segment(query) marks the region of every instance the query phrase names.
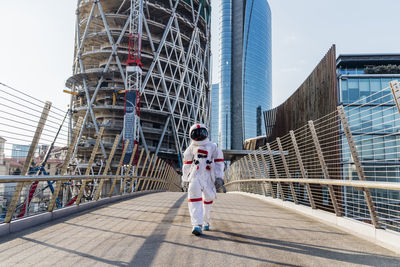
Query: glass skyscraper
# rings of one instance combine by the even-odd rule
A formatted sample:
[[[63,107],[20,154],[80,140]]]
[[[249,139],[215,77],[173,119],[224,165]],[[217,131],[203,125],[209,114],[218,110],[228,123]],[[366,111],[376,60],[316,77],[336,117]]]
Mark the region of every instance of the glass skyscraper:
[[[231,92],[231,72],[232,40],[232,0],[221,0],[221,4],[220,11],[221,9],[220,28],[220,66],[219,70],[220,74],[219,99],[218,135],[218,143],[220,148],[225,149],[230,149],[230,136],[231,126],[230,122]]]
[[[211,99],[211,114],[210,133],[210,140],[215,143],[219,142],[218,141],[218,129],[219,99],[219,84],[212,84]]]
[[[244,139],[246,139],[265,134],[265,128],[260,126],[264,124],[261,118],[257,116],[257,108],[260,107],[262,111],[271,109],[272,95],[272,89],[271,42],[271,13],[267,0],[248,0],[246,3],[244,27],[243,54],[243,110],[244,132]],[[262,132],[257,132],[257,123],[259,124],[259,128]]]
[[[240,149],[244,140],[259,135],[265,134],[260,110],[266,110],[271,108],[272,95],[271,80],[271,12],[267,0],[221,0],[220,39],[220,74],[218,132],[218,144],[223,149]]]

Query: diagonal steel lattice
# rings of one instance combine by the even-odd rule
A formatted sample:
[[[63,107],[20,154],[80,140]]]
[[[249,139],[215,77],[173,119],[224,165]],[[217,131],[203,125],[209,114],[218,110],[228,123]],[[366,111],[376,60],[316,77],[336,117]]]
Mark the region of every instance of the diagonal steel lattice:
[[[141,145],[148,151],[178,159],[189,144],[188,132],[191,125],[196,122],[208,123],[209,119],[210,19],[210,10],[208,1],[177,0],[147,1],[143,2],[143,22],[142,51],[143,73],[141,89],[140,119],[141,123],[139,130]],[[112,145],[113,137],[122,132],[124,107],[124,94],[119,92],[127,88],[125,77],[126,60],[128,56],[129,32],[128,34],[130,1],[92,0],[77,0],[75,52],[73,74],[65,84],[76,94],[71,97],[72,114],[71,129],[74,121],[81,115],[84,119],[83,128],[76,146],[80,145],[78,156],[83,162],[87,159],[99,128],[104,127],[104,136],[100,144],[102,157],[106,159]],[[117,154],[121,154],[123,148],[119,147]]]

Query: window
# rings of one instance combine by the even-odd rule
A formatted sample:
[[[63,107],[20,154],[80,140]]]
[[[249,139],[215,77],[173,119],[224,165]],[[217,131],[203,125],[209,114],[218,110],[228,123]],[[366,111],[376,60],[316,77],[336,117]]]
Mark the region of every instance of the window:
[[[358,79],[349,79],[348,82],[348,88],[349,98],[349,102],[354,102],[358,100],[359,98],[359,94]]]

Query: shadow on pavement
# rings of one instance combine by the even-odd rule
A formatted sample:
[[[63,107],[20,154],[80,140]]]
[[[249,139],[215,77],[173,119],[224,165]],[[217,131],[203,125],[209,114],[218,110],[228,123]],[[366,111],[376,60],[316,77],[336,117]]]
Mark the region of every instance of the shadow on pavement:
[[[134,264],[138,266],[147,266],[151,265],[153,261],[155,256],[160,248],[162,244],[165,240],[165,237],[174,219],[177,214],[179,209],[181,206],[183,201],[187,198],[187,194],[183,194],[173,205],[168,211],[165,215],[161,222],[152,233],[145,241],[142,245],[138,250],[132,260],[130,264],[132,265]]]
[[[224,234],[226,237],[205,235],[202,237],[204,238],[217,241],[230,241],[232,242],[255,246],[259,246],[272,249],[283,250],[287,252],[291,252],[296,253],[340,261],[348,263],[361,264],[367,266],[400,266],[400,257],[394,257],[388,256],[345,249],[314,245],[300,243],[259,237],[235,233],[231,232],[214,230],[213,232]]]

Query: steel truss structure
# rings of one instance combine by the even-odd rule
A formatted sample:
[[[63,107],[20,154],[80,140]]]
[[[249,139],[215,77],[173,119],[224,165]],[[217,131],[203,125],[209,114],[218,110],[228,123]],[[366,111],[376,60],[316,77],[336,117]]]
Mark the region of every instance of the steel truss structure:
[[[180,160],[182,152],[189,144],[188,132],[191,125],[197,122],[209,124],[210,40],[210,5],[208,0],[144,0],[142,13],[143,23],[141,58],[143,64],[142,73],[139,134],[141,146],[147,151],[155,152],[157,156],[172,159],[176,162]],[[77,0],[75,51],[73,65],[73,75],[66,81],[66,86],[78,95],[71,95],[72,119],[70,126],[81,116],[84,120],[78,143],[79,147],[78,154],[81,163],[87,162],[90,156],[91,148],[101,127],[105,127],[100,146],[102,158],[106,159],[113,143],[113,138],[123,130],[124,96],[123,90],[128,88],[126,76],[126,63],[129,52],[129,32],[130,0]],[[116,153],[120,155],[122,151],[121,145]]]

